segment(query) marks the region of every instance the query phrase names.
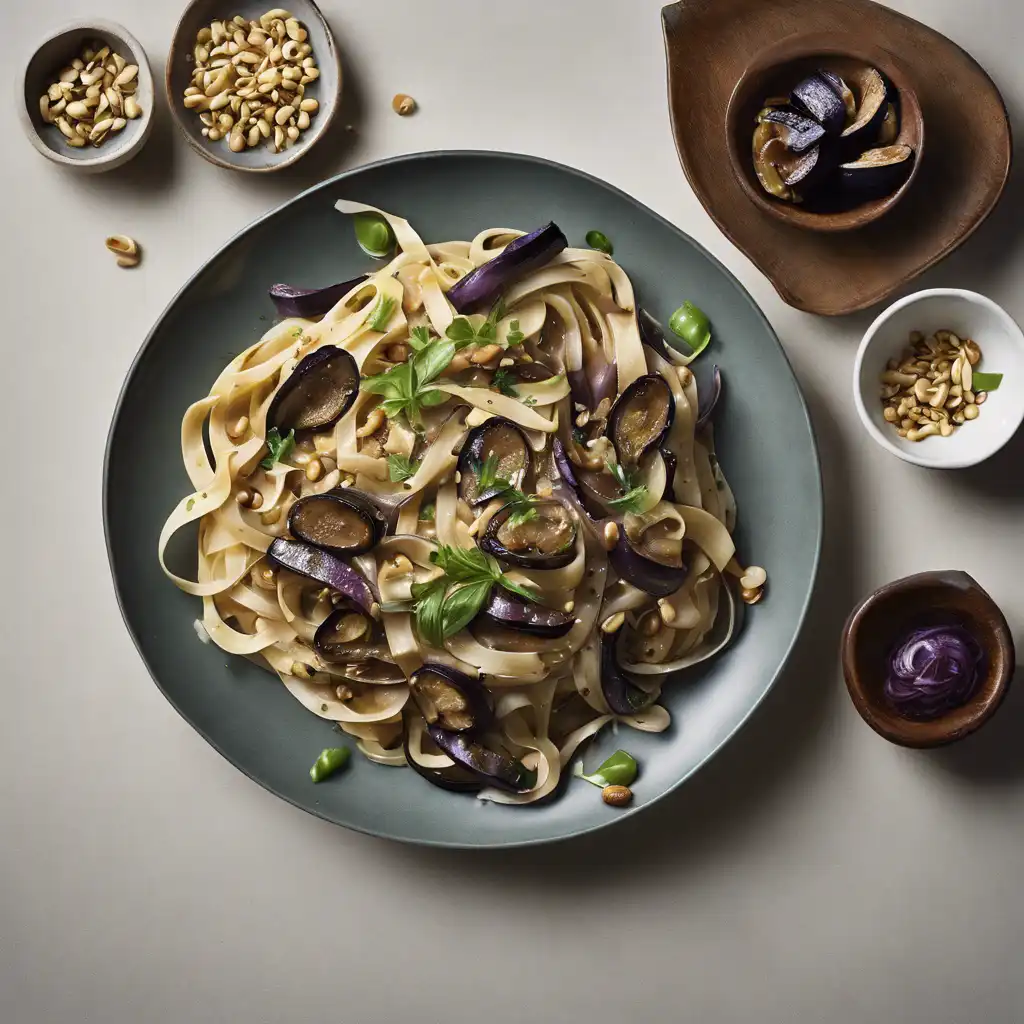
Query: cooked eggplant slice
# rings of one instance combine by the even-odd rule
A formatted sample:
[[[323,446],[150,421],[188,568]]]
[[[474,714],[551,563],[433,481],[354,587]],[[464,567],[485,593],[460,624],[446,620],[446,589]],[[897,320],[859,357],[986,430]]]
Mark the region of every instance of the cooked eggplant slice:
[[[268,427],[276,427],[282,434],[292,430],[323,430],[335,424],[351,407],[357,397],[360,378],[358,368],[352,356],[345,350],[332,346],[324,346],[302,359],[279,388],[266,415]]]
[[[459,458],[458,470],[460,474],[459,495],[472,506],[478,506],[500,494],[510,486],[519,488],[530,464],[530,447],[520,428],[509,420],[496,416],[470,432]]]
[[[856,99],[852,91],[843,78],[833,71],[820,68],[819,73],[828,83],[840,97],[844,105],[846,117],[846,124],[852,123],[856,115]]]
[[[826,135],[837,136],[842,132],[846,119],[846,107],[840,94],[833,82],[819,72],[804,79],[792,91],[791,102],[797,109],[805,112],[823,126]]]
[[[764,190],[774,197],[784,201],[796,202],[799,198],[796,192],[785,184],[778,165],[788,160],[788,151],[777,133],[776,126],[768,122],[760,122],[754,132],[752,151],[753,165],[758,180]]]
[[[821,147],[815,145],[811,150],[798,156],[794,159],[786,160],[785,171],[780,167],[785,185],[791,188],[800,185],[806,188],[811,185],[822,176],[824,170]]]
[[[871,150],[864,153],[855,161],[841,165],[843,191],[854,201],[861,202],[890,195],[905,182],[913,166],[914,152],[909,146],[899,144]]]
[[[659,598],[668,596],[678,590],[685,581],[688,569],[685,564],[668,564],[653,557],[653,552],[635,546],[624,530],[620,530],[618,541],[610,554],[610,561],[618,576],[649,595]]]
[[[266,556],[272,565],[288,569],[335,590],[351,600],[369,614],[375,605],[373,594],[365,580],[345,562],[330,552],[303,542],[278,538],[272,542]]]
[[[660,444],[671,426],[675,412],[675,401],[669,386],[661,375],[649,374],[640,377],[630,384],[616,402],[609,415],[607,433],[615,448],[619,463],[628,468],[635,468],[645,453]]]
[[[842,132],[842,142],[844,151],[848,154],[859,152],[866,146],[873,144],[877,138],[888,109],[889,89],[887,81],[879,71],[873,68],[866,68],[854,81],[857,98],[856,112],[853,120]]]
[[[422,745],[425,740],[434,749],[439,750],[428,735],[422,721],[417,717],[411,722],[406,722],[403,738],[403,747],[408,764],[418,774],[432,784],[446,790],[457,792],[477,792],[484,786],[478,776],[457,764],[449,765],[442,768],[431,767],[420,760],[427,752],[422,750]]]
[[[495,587],[480,614],[487,620],[495,624],[518,632],[546,638],[557,638],[566,635],[572,628],[576,621],[574,616],[533,602],[524,601],[501,587]]]
[[[522,508],[514,503],[507,504],[492,517],[478,545],[483,551],[509,564],[536,569],[557,569],[569,564],[576,557],[575,545],[577,526],[575,517],[567,506],[554,498],[534,501],[531,506],[532,514],[527,519],[520,515]]]
[[[825,134],[825,130],[818,122],[807,117],[791,107],[777,108],[766,107],[758,116],[759,122],[777,126],[777,136],[792,153],[802,153],[821,141]]]
[[[527,768],[522,761],[506,753],[490,749],[478,741],[464,734],[446,730],[436,725],[428,725],[428,733],[435,744],[451,758],[490,785],[512,792],[523,792],[532,788],[538,779],[536,770]]]
[[[899,119],[894,102],[889,102],[886,107],[886,112],[880,128],[876,145],[881,148],[889,146],[896,142],[900,130]]]
[[[603,638],[601,661],[601,687],[605,700],[612,712],[618,715],[630,715],[638,713],[653,703],[655,697],[639,687],[629,679],[619,665],[616,653],[617,646],[614,635]]]
[[[288,529],[297,538],[345,557],[353,557],[370,551],[387,532],[388,520],[384,513],[367,497],[351,488],[303,498],[294,503],[288,515]]]
[[[436,664],[427,664],[415,672],[409,680],[410,692],[428,725],[436,725],[448,731],[463,732],[488,728],[493,719],[494,711],[489,692],[479,681],[447,666]]]
[[[320,624],[314,636],[314,649],[324,662],[331,665],[362,664],[370,661],[391,663],[393,668],[393,657],[385,638],[375,627],[372,619],[351,608],[342,607],[333,612]]]

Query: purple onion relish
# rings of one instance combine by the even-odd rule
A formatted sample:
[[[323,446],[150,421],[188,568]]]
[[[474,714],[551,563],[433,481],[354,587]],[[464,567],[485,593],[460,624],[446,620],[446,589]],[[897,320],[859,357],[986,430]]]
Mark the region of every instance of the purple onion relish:
[[[959,624],[945,624],[912,630],[889,654],[889,672],[884,689],[886,699],[896,712],[906,718],[933,719],[964,705],[973,695],[982,676],[985,657],[982,648],[968,630]]]

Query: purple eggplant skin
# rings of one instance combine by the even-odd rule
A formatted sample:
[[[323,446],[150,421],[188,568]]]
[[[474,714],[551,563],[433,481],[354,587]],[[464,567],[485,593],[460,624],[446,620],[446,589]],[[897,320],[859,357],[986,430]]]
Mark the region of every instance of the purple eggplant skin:
[[[492,750],[470,736],[449,731],[434,725],[428,725],[428,733],[435,744],[451,758],[477,776],[487,784],[514,793],[529,791],[537,782],[537,770],[526,768],[520,760],[509,755]]]
[[[445,665],[428,663],[419,668],[409,679],[410,692],[428,725],[436,725],[448,732],[477,732],[488,729],[494,720],[494,707],[490,693],[480,681]],[[431,676],[437,677],[446,686],[455,690],[464,702],[464,707],[454,713],[439,709],[431,699],[427,688],[431,683]]]
[[[351,290],[368,279],[368,275],[361,275],[352,280],[318,289],[304,289],[281,283],[272,285],[269,291],[269,296],[274,303],[278,314],[284,318],[296,317],[306,319],[312,319],[326,314]]]
[[[827,135],[838,136],[842,132],[846,117],[846,109],[842,98],[832,83],[820,74],[813,74],[801,81],[793,90],[791,96],[792,104],[822,125]]]
[[[531,272],[544,266],[568,246],[568,241],[560,229],[553,222],[513,240],[502,252],[468,274],[452,286],[447,293],[447,298],[461,315],[492,307],[511,284]]]
[[[894,93],[891,85],[886,77],[875,68],[868,68],[858,78],[860,96],[854,121],[843,130],[840,142],[843,159],[852,159],[875,143],[887,114],[889,102]]]
[[[346,350],[327,345],[315,351],[301,360],[278,389],[267,412],[267,425],[285,434],[290,430],[324,430],[334,425],[351,408],[359,392],[360,373],[354,359]]]
[[[337,626],[343,618],[351,614],[351,608],[341,607],[329,615],[315,631],[313,646],[318,656],[327,664],[353,664],[372,660],[391,662],[392,656],[385,638],[381,635],[367,642],[349,643],[337,643],[333,638]]]
[[[311,579],[340,593],[351,600],[365,612],[372,615],[375,602],[372,592],[364,579],[339,557],[330,552],[303,542],[277,538],[272,542],[266,556],[272,565],[290,570]]]
[[[906,146],[896,145],[884,149],[891,152],[892,161],[873,163],[865,158],[884,150],[874,150],[863,154],[859,160],[841,165],[841,185],[842,195],[851,205],[890,195],[903,185],[911,171],[915,157],[913,150]]]
[[[403,734],[403,747],[408,765],[420,776],[433,785],[451,792],[478,792],[483,786],[483,782],[474,774],[457,764],[444,769],[433,769],[420,764],[413,758],[409,745],[407,726]]]
[[[538,499],[533,503],[540,519],[546,512],[556,506],[565,512],[565,516],[558,515],[564,525],[567,519],[572,525],[572,535],[567,544],[553,552],[523,553],[508,549],[499,538],[500,529],[515,509],[513,502],[508,504],[494,514],[478,543],[481,550],[504,562],[525,568],[542,569],[558,569],[570,564],[576,557],[576,534],[577,530],[575,518],[566,505],[555,499]]]
[[[469,433],[461,451],[458,462],[460,477],[459,493],[462,498],[476,508],[504,492],[507,486],[497,483],[481,490],[476,488],[479,469],[491,453],[498,456],[500,469],[504,453],[496,451],[494,446],[488,443],[489,436],[502,432],[507,440],[511,440],[517,450],[514,454],[521,465],[511,476],[515,476],[529,468],[531,460],[529,443],[519,426],[503,417],[492,417]],[[519,480],[503,478],[504,482],[519,486]]]
[[[556,437],[552,443],[552,454],[559,474],[569,487],[578,494],[579,486],[574,470],[561,440]]]
[[[628,580],[632,585],[648,594],[657,598],[667,597],[679,589],[685,581],[688,569],[685,563],[680,567],[671,566],[654,561],[635,549],[627,537],[624,529],[620,529],[618,541],[610,553],[610,562],[620,578]]]
[[[655,696],[646,692],[629,680],[618,664],[614,634],[603,638],[601,658],[601,683],[602,693],[609,708],[615,715],[631,715],[641,712],[654,702]]]
[[[353,557],[371,551],[387,533],[389,526],[389,518],[373,501],[358,491],[349,488],[317,495],[310,495],[295,502],[288,514],[288,528],[292,535],[298,539],[343,557]],[[333,514],[342,515],[354,511],[367,529],[365,539],[350,545],[328,543],[327,538],[333,525],[328,521]],[[326,521],[325,528],[320,528],[319,521]]]
[[[698,431],[709,422],[721,397],[722,389],[722,375],[719,367],[716,363],[713,367],[712,380],[706,392],[700,388],[698,392],[698,417],[695,427]]]
[[[820,123],[804,115],[792,108],[766,108],[759,116],[759,120],[778,125],[781,129],[780,137],[791,152],[802,153],[819,143],[825,137],[825,129]]]
[[[672,503],[676,501],[674,489],[674,479],[678,461],[675,454],[667,449],[661,449],[662,458],[665,464],[666,478],[665,489],[663,495],[663,500]]]
[[[675,399],[668,384],[660,374],[646,374],[633,381],[620,396],[609,413],[606,432],[616,450],[619,462],[628,467],[635,467],[647,452],[659,446],[671,427],[675,412]],[[639,403],[642,409],[654,409],[654,416],[649,424],[646,420],[640,425],[647,435],[640,438],[630,438],[625,417],[628,411]]]
[[[545,638],[558,638],[567,634],[575,624],[575,616],[532,602],[528,602],[516,597],[501,587],[495,587],[480,614],[498,625]]]

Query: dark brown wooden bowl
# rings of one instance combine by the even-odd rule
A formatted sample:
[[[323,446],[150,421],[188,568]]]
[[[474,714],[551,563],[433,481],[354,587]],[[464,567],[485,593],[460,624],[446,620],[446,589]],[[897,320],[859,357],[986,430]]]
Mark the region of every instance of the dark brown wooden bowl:
[[[859,228],[883,216],[907,193],[916,178],[924,151],[924,122],[917,98],[898,62],[883,48],[864,43],[856,37],[833,33],[815,33],[786,39],[760,52],[746,69],[733,91],[726,115],[730,163],[742,189],[758,207],[775,217],[800,228],[830,232]],[[835,71],[847,80],[866,67],[875,67],[890,80],[899,97],[900,130],[896,141],[911,147],[915,155],[909,178],[896,190],[887,196],[834,212],[819,212],[769,196],[759,183],[753,165],[751,146],[756,116],[770,96],[787,96],[802,79],[823,67]]]
[[[949,570],[922,573],[895,581],[876,590],[851,613],[842,635],[842,660],[845,679],[852,701],[865,721],[884,738],[906,747],[925,748],[950,744],[974,732],[993,716],[1007,693],[1015,668],[1015,649],[1008,625],[999,607],[971,576],[962,571]],[[928,619],[945,613],[962,621],[980,643],[986,655],[986,674],[968,703],[938,718],[926,721],[903,718],[888,705],[883,692],[890,652],[906,633]]]

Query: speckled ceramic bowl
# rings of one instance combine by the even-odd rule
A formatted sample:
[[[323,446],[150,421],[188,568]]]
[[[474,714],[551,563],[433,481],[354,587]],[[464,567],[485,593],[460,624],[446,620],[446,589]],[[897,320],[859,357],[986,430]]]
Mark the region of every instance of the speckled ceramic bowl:
[[[197,112],[183,107],[184,90],[192,84],[197,32],[215,20],[230,19],[237,15],[248,20],[257,20],[273,6],[265,1],[245,0],[225,4],[222,0],[192,0],[183,13],[175,31],[166,66],[165,83],[167,97],[173,120],[192,148],[206,159],[220,167],[255,173],[268,173],[292,165],[303,157],[326,133],[340,105],[342,86],[342,70],[333,32],[317,5],[311,0],[290,0],[286,8],[306,29],[310,46],[321,76],[307,86],[306,97],[318,100],[319,108],[310,125],[293,145],[279,152],[265,142],[236,153],[229,148],[227,137],[213,142],[202,135],[203,125]]]
[[[125,28],[111,21],[88,19],[67,25],[48,36],[37,46],[18,81],[16,101],[22,126],[29,141],[46,158],[69,169],[84,173],[109,171],[126,163],[141,151],[151,132],[154,101],[153,79],[148,59],[140,43]],[[81,148],[71,148],[56,125],[45,123],[40,110],[40,98],[57,79],[59,72],[80,54],[86,44],[100,39],[128,62],[138,65],[136,97],[142,112],[138,118],[129,121],[121,132],[109,134],[100,146],[87,145]]]

